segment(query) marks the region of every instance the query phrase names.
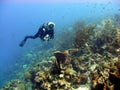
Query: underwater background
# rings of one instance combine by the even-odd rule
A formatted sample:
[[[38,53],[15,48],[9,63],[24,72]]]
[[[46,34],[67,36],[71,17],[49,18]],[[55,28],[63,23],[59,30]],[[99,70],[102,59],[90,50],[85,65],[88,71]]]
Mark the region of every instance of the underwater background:
[[[120,15],[120,5],[119,1],[94,2],[87,2],[89,1],[84,2],[80,2],[74,3],[75,2],[70,3],[66,2],[66,3],[62,2],[58,3],[45,3],[47,2],[39,3],[16,3],[18,2],[13,3],[1,1],[0,6],[0,88],[2,88],[5,84],[14,79],[23,79],[24,77],[24,72],[27,71],[31,64],[39,61],[46,57],[48,58],[52,55],[51,50],[52,52],[56,50],[56,49],[63,50],[68,49],[70,48],[66,46],[61,48],[59,47],[61,46],[57,45],[59,40],[62,40],[58,38],[63,37],[60,35],[64,35],[65,30],[73,30],[73,24],[78,21],[84,21],[87,25],[90,24],[96,24],[101,22],[102,20],[112,18],[117,14]],[[27,35],[33,35],[37,32],[40,25],[50,21],[55,22],[55,39],[48,42],[43,42],[38,38],[34,40],[31,39],[27,41],[24,47],[19,47],[19,44],[23,38]],[[69,35],[65,34],[67,35],[63,39],[69,37]]]

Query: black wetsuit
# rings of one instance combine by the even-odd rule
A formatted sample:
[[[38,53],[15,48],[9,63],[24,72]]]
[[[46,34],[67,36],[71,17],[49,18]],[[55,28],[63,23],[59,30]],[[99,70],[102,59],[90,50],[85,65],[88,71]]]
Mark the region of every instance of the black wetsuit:
[[[24,45],[28,38],[35,39],[39,37],[40,39],[41,37],[41,40],[45,41],[44,37],[47,35],[49,35],[49,39],[53,39],[54,37],[54,29],[52,28],[53,29],[47,28],[49,27],[45,24],[43,24],[39,29],[37,33],[33,36],[26,36],[23,41],[19,44],[20,47],[24,46]]]

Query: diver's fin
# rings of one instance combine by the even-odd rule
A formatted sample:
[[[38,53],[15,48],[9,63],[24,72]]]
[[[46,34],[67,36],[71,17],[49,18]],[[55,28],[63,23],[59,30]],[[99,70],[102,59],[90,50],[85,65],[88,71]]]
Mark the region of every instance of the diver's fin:
[[[25,43],[25,40],[24,40],[18,45],[21,47],[23,47]]]

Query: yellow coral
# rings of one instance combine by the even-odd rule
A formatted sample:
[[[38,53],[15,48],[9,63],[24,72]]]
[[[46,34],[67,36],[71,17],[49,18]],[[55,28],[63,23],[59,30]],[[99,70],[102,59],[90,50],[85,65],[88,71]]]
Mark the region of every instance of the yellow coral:
[[[75,72],[72,68],[68,68],[65,70],[65,74],[72,75],[76,74],[75,73]]]
[[[27,73],[26,71],[24,75],[26,80],[28,80],[32,78],[32,76],[30,72],[28,70]]]

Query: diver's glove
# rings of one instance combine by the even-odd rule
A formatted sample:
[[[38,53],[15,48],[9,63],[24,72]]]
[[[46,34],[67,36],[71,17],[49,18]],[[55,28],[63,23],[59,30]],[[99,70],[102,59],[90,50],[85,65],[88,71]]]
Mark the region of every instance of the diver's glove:
[[[49,41],[50,37],[48,34],[43,38],[44,40],[45,41]]]

